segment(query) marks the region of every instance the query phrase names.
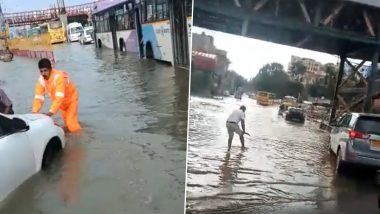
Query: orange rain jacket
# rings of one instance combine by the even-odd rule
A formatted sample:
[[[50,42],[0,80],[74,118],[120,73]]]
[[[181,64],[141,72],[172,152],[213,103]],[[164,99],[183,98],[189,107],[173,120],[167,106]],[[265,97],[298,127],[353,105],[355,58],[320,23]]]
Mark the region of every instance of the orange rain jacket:
[[[77,121],[77,117],[78,95],[75,85],[70,81],[69,76],[66,72],[54,69],[53,69],[50,76],[48,80],[45,80],[41,75],[36,83],[35,90],[35,95],[34,99],[32,112],[34,113],[39,112],[44,102],[44,96],[46,91],[48,93],[52,103],[49,112],[56,114],[59,109],[60,109],[65,123],[70,131],[75,131],[80,129],[80,126]]]

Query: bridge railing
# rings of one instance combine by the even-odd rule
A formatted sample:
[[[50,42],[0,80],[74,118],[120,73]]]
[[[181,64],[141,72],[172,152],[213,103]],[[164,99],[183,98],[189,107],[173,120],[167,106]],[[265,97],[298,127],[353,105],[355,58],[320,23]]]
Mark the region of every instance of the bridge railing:
[[[32,11],[28,11],[15,13],[8,13],[4,14],[5,17],[10,25],[31,24],[29,23],[42,22],[52,19],[52,18],[56,18],[59,13],[58,8],[51,8],[49,9]],[[67,16],[90,15],[93,10],[95,3],[87,3],[85,4],[77,5],[73,6],[69,6],[65,8]]]

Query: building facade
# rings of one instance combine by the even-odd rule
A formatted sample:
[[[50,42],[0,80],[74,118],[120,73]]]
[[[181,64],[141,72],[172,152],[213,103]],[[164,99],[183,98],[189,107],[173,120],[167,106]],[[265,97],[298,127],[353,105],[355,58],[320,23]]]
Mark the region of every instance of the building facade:
[[[325,84],[325,80],[326,74],[323,64],[313,59],[300,57],[296,56],[291,56],[291,59],[288,65],[288,73],[291,78],[296,81],[300,82],[305,85],[318,84]],[[302,63],[306,68],[306,70],[304,74],[302,74],[294,75],[292,71],[296,62],[302,62]]]
[[[229,66],[230,62],[227,56],[227,52],[219,49],[215,47],[214,43],[214,39],[211,35],[206,35],[204,32],[200,34],[193,33],[192,40],[192,77],[194,73],[205,72],[209,72],[211,77],[209,82],[211,86],[211,94],[215,95],[219,95],[223,94],[223,79],[225,76]]]

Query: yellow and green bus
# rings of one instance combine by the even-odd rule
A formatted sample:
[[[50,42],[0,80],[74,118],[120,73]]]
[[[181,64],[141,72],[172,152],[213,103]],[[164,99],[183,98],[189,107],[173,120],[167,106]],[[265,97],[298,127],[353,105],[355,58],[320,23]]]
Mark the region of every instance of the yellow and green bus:
[[[274,94],[269,92],[262,91],[258,91],[256,94],[256,98],[257,104],[265,106],[272,105],[273,103]]]

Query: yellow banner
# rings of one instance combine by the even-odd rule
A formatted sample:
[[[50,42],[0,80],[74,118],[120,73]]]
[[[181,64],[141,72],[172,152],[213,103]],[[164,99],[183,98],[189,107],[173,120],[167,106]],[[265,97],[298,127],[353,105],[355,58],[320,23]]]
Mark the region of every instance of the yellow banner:
[[[8,40],[8,44],[11,50],[12,49],[24,50],[35,51],[53,51],[52,44],[51,46],[50,40],[50,36],[47,34],[42,34],[44,35],[40,35],[27,38],[16,38]]]
[[[43,35],[38,35],[31,37],[25,38],[27,37],[17,38],[16,38],[8,40],[8,45],[10,49],[15,56],[18,56],[32,58],[36,59],[47,58],[51,61],[54,66],[55,62],[55,58],[54,55],[53,48],[50,41],[50,36],[47,34],[41,34]]]

